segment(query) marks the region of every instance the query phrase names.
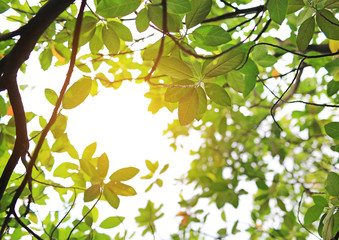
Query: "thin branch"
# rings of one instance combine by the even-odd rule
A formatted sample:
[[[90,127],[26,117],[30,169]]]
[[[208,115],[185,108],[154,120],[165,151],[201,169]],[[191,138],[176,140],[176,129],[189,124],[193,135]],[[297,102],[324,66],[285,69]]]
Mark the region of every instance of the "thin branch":
[[[259,6],[246,9],[239,9],[234,12],[228,13],[212,18],[204,20],[202,23],[206,23],[219,21],[227,19],[239,17],[243,17],[249,14],[251,14],[264,11],[266,9],[264,5],[261,5]]]
[[[100,194],[98,198],[91,208],[82,218],[72,229],[70,232],[68,237],[67,240],[69,240],[73,232],[78,226],[91,212],[97,204],[101,198],[103,190],[101,188]]]
[[[39,236],[24,223],[21,220],[17,215],[14,209],[13,214],[14,216],[16,221],[30,234],[35,237],[35,238],[39,240],[44,240]]]
[[[254,42],[258,41],[262,35],[268,28],[271,22],[271,19],[269,19],[265,24],[263,28],[258,35],[253,41]]]

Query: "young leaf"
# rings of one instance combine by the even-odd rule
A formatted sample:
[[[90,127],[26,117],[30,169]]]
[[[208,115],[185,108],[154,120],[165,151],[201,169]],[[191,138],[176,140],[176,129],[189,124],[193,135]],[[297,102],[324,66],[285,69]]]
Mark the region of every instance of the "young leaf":
[[[269,12],[270,18],[275,22],[279,24],[281,24],[285,18],[287,13],[288,4],[288,0],[270,0],[267,7]]]
[[[58,95],[56,94],[54,90],[47,88],[45,90],[45,96],[48,101],[53,105],[55,105],[57,101],[58,97]]]
[[[119,197],[115,194],[113,190],[110,189],[107,185],[107,183],[104,187],[103,194],[108,203],[114,208],[117,209],[120,203],[120,201]]]
[[[188,29],[193,27],[202,22],[206,18],[209,13],[211,9],[212,4],[212,0],[192,0],[191,4],[192,6],[192,11],[186,15],[186,20],[185,22]]]
[[[161,174],[165,172],[167,170],[169,166],[169,164],[168,164],[164,165],[164,166],[161,170],[159,174]]]
[[[225,31],[222,27],[214,25],[202,25],[193,31],[192,35],[198,43],[208,46],[216,46],[227,43],[227,42],[231,41],[231,37],[229,33]]]
[[[103,26],[101,25],[97,25],[95,33],[92,38],[89,42],[89,46],[92,54],[96,54],[97,53],[102,49],[103,49],[104,45],[102,37],[102,30]]]
[[[63,162],[65,163],[61,163],[54,171],[53,176],[56,177],[66,178],[72,175],[74,173],[69,172],[69,170],[78,170],[79,168],[80,167],[76,164],[68,162]]]
[[[113,228],[117,226],[124,221],[125,217],[115,216],[117,217],[109,217],[104,220],[100,225],[101,228],[108,229]]]
[[[159,166],[159,162],[157,161],[153,164],[151,161],[147,160],[145,160],[146,165],[149,170],[153,173],[157,170]]]
[[[333,13],[325,9],[321,10],[316,15],[316,20],[319,27],[326,36],[327,38],[335,40],[339,40],[339,20],[337,19],[336,18]]]
[[[92,79],[89,77],[83,77],[72,85],[66,92],[62,102],[62,105],[64,109],[70,109],[74,108],[80,104],[86,99],[90,92],[92,83]]]
[[[223,106],[231,106],[231,100],[225,89],[216,84],[212,83],[206,83],[205,86],[206,93],[209,98],[214,102]]]
[[[179,121],[181,125],[186,125],[192,122],[197,115],[198,114],[199,106],[199,97],[196,89],[194,88],[189,91],[185,96],[181,98],[179,102],[178,111]]]
[[[52,55],[52,50],[49,48],[45,48],[47,49],[43,50],[39,56],[39,60],[41,67],[44,71],[48,69],[50,66],[52,61],[53,53]]]
[[[205,76],[208,77],[215,77],[226,73],[232,70],[233,70],[239,66],[243,60],[245,53],[242,51],[235,49],[227,53],[226,53],[210,62],[205,69]]]
[[[312,17],[307,20],[303,22],[299,28],[296,42],[298,47],[300,51],[305,51],[307,48],[313,36],[315,27],[315,22],[314,17]]]
[[[104,45],[106,46],[110,53],[115,54],[116,54],[119,52],[120,48],[120,40],[118,36],[115,31],[111,28],[108,28],[108,24],[107,27],[103,27],[102,32],[102,37]]]
[[[98,173],[100,177],[105,178],[107,174],[109,166],[109,160],[106,154],[107,153],[103,153],[98,159],[97,166],[98,169]]]
[[[97,6],[96,13],[106,18],[109,18],[122,17],[129,14],[133,12],[138,8],[140,4],[140,0],[100,0],[100,1]]]
[[[84,150],[82,155],[82,159],[91,159],[96,150],[97,144],[96,142],[93,143],[87,146]]]
[[[119,182],[112,182],[112,181],[105,185],[111,190],[111,191],[117,195],[127,196],[131,196],[136,195],[136,192],[133,187],[130,186]]]
[[[92,201],[97,198],[100,194],[100,185],[98,184],[96,185],[94,185],[89,188],[85,190],[84,195],[84,202],[88,202]]]
[[[137,175],[140,170],[136,168],[132,167],[126,167],[128,168],[123,168],[118,170],[111,175],[110,178],[111,181],[125,181],[129,180],[135,176],[136,175]]]
[[[181,60],[177,58],[164,56],[161,59],[158,66],[158,69],[165,74],[177,79],[188,79],[194,77],[191,69]]]
[[[198,116],[195,118],[198,120],[200,120],[201,116],[204,114],[207,109],[207,101],[206,94],[203,88],[199,86],[200,87],[196,88],[198,94],[199,100],[198,99],[199,103]]]
[[[335,139],[339,139],[339,122],[332,122],[325,125],[325,130],[328,136],[329,136]]]

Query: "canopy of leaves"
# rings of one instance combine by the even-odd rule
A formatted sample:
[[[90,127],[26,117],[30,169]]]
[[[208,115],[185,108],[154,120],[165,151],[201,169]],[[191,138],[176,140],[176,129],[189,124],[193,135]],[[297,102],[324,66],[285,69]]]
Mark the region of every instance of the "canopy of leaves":
[[[327,240],[338,239],[339,233],[339,109],[339,5],[337,0],[215,0],[154,0],[150,1],[130,0],[58,0],[38,1],[1,0],[0,5],[0,197],[0,238],[20,239],[28,234],[38,239],[112,239],[100,230],[114,228],[124,221],[125,216],[111,216],[97,224],[101,204],[117,209],[124,196],[131,197],[137,193],[133,187],[124,183],[137,176],[139,170],[134,165],[115,170],[106,153],[96,154],[96,143],[90,143],[80,155],[67,136],[67,114],[90,97],[96,97],[102,88],[118,89],[123,81],[148,84],[150,90],[144,96],[151,99],[148,110],[155,114],[162,108],[178,112],[178,117],[165,132],[170,134],[174,149],[178,148],[177,138],[189,135],[193,130],[200,132],[203,142],[198,150],[192,153],[195,159],[186,175],[177,177],[184,190],[178,205],[178,230],[169,237],[173,239],[203,239],[210,235],[216,240],[243,232],[250,235],[249,239],[305,239],[312,234]],[[65,64],[69,68],[61,90],[46,88],[44,92],[46,99],[54,107],[49,120],[25,110],[20,94],[27,90],[17,83],[17,71],[25,72],[26,62],[32,51],[38,54],[42,72]],[[166,215],[162,211],[163,203],[154,203],[149,199],[145,208],[140,208],[135,220],[144,234],[156,234],[156,221]],[[237,209],[244,195],[253,199],[250,215],[252,222],[241,226],[242,216],[236,216],[232,224],[228,219],[225,207]],[[53,187],[54,192],[70,210],[47,214],[46,219],[40,219],[36,210],[38,206],[46,205],[52,197],[48,194],[48,187]],[[137,181],[141,184],[153,177],[152,183],[144,186],[148,192],[153,185],[164,186],[161,176],[171,164],[159,168],[159,162],[146,161],[146,167],[151,172]],[[210,205],[215,205],[220,219],[208,218],[209,213],[200,207],[205,198]],[[209,221],[227,226],[213,232],[205,233],[202,228]],[[82,196],[84,201],[81,219],[73,217],[72,210]],[[34,118],[39,120],[40,128],[27,133],[27,125]],[[121,238],[118,232],[114,239],[134,238],[134,230],[127,229]],[[193,195],[186,197],[185,185],[194,186]],[[74,70],[83,74],[80,79],[70,79]],[[253,186],[253,196],[244,189],[245,185]],[[19,160],[24,164],[25,172],[18,171]],[[54,161],[61,153],[65,153],[63,161]],[[26,79],[27,86],[34,79]]]

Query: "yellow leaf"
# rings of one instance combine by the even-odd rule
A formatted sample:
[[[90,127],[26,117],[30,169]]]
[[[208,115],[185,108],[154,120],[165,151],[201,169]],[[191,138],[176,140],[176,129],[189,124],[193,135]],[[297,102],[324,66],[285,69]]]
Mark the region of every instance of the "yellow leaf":
[[[274,68],[273,67],[272,74],[272,78],[273,76],[276,80],[280,75],[280,73]]]
[[[335,40],[329,39],[329,47],[332,53],[335,53],[339,51],[339,40]]]
[[[53,56],[55,56],[58,60],[59,62],[64,63],[65,62],[65,58],[60,55],[56,50],[53,44],[52,47],[52,52]]]

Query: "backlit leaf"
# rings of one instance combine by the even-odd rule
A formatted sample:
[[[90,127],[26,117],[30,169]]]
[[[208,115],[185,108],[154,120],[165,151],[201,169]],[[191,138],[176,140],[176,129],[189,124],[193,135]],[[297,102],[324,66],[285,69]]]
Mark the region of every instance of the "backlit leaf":
[[[107,185],[107,183],[104,187],[103,194],[108,203],[114,208],[117,209],[120,203],[120,201],[119,197],[115,194],[113,190],[110,189]]]
[[[304,220],[305,225],[306,225],[310,224],[319,219],[320,216],[323,211],[324,207],[320,205],[315,205],[311,207],[307,210],[307,211],[305,215]]]
[[[68,162],[63,162],[65,163],[61,163],[54,171],[53,176],[55,177],[59,177],[66,178],[72,175],[72,170],[78,170],[79,168],[80,167],[76,164]]]
[[[111,190],[111,191],[117,195],[126,196],[131,196],[136,195],[136,192],[133,187],[130,186],[119,182],[112,182],[112,181],[105,185]]]
[[[96,13],[106,18],[109,18],[122,17],[129,14],[133,12],[138,8],[140,4],[140,0],[100,0],[100,1],[97,6]]]
[[[104,220],[100,225],[101,228],[108,229],[113,228],[117,226],[124,221],[125,217],[116,216],[114,217],[109,217]]]
[[[153,173],[157,170],[159,166],[159,162],[157,161],[154,163],[150,162],[152,161],[146,160],[145,161],[146,165],[149,170]]]
[[[97,144],[96,142],[93,143],[87,146],[84,150],[82,155],[82,159],[91,159],[96,150]]]
[[[57,101],[58,97],[58,95],[56,94],[54,90],[47,88],[45,90],[45,96],[48,101],[53,105],[55,105]]]
[[[169,166],[169,164],[168,164],[164,165],[164,166],[161,170],[159,174],[161,174],[165,172],[167,170]]]
[[[126,167],[128,168],[123,168],[118,170],[111,175],[110,178],[111,181],[125,181],[129,180],[135,176],[136,175],[137,175],[140,170],[134,167]]]
[[[110,53],[115,54],[119,52],[120,48],[120,40],[118,36],[114,30],[110,28],[106,27],[103,27],[102,32],[102,37],[104,45],[106,46]]]
[[[144,32],[149,26],[149,21],[147,9],[143,8],[138,14],[136,18],[136,26],[138,31],[140,32]]]
[[[117,34],[119,38],[125,41],[133,41],[133,37],[131,32],[130,29],[123,24],[119,22],[115,21],[111,21],[107,23],[109,29],[113,29],[116,34]]]
[[[99,176],[103,178],[105,178],[107,174],[109,167],[109,160],[106,153],[103,153],[98,159],[97,165],[98,171]]]
[[[165,56],[167,57],[162,57],[159,63],[158,68],[161,72],[174,78],[179,79],[188,79],[194,77],[191,69],[181,60],[177,58],[173,57],[169,57]]]
[[[206,18],[209,13],[211,9],[212,4],[212,0],[192,0],[191,4],[192,6],[192,11],[186,15],[186,24],[187,28],[191,28],[202,22]]]
[[[49,48],[45,48],[47,49],[43,50],[39,56],[39,60],[41,67],[43,70],[47,70],[50,66],[52,61],[53,53],[52,55],[52,50]],[[1,2],[0,4],[1,6]]]
[[[208,77],[215,77],[226,73],[232,70],[233,70],[239,66],[243,60],[245,53],[242,51],[235,49],[227,53],[226,53],[210,62],[205,69],[205,76]]]
[[[198,114],[199,106],[199,97],[196,89],[194,88],[189,91],[181,98],[179,102],[178,111],[179,121],[181,125],[186,125],[192,122],[197,115]]]
[[[150,5],[148,9],[148,16],[151,22],[152,21],[158,28],[163,29],[163,24],[162,7],[160,6]],[[170,32],[178,32],[181,28],[182,22],[181,24],[181,19],[176,15],[169,13],[167,15],[167,30]]]
[[[74,108],[80,104],[86,99],[90,92],[92,83],[92,79],[89,77],[83,77],[72,85],[66,92],[64,97],[62,103],[63,108],[67,109],[71,109]]]
[[[194,30],[192,34],[195,39],[197,42],[207,46],[216,46],[227,43],[227,42],[231,41],[231,37],[229,33],[225,31],[222,27],[214,25],[203,25]]]
[[[100,194],[100,185],[98,184],[99,185],[94,185],[89,188],[85,190],[84,195],[84,202],[88,202],[92,201],[97,198]]]
[[[189,12],[193,9],[191,9],[191,5],[189,1],[190,0],[167,0],[167,8],[168,12],[176,14],[184,14]]]
[[[206,93],[209,98],[214,102],[221,105],[226,106],[231,106],[231,100],[225,89],[216,84],[212,83],[206,83],[205,86]]]

